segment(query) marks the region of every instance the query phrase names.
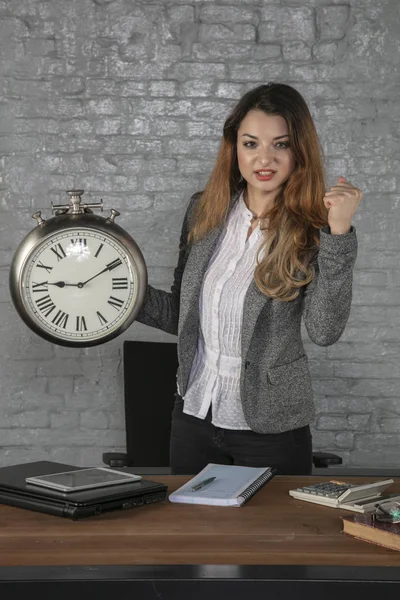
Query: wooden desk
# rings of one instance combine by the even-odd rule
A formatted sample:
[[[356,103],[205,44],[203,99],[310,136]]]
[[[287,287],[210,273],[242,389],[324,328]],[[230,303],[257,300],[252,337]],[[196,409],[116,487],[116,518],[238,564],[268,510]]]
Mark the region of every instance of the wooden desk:
[[[168,501],[125,511],[117,511],[75,522],[66,519],[11,507],[0,505],[0,595],[5,600],[3,589],[10,590],[14,586],[35,585],[42,598],[50,582],[68,582],[71,590],[75,585],[91,584],[90,593],[96,594],[96,600],[109,597],[109,581],[123,583],[132,598],[132,591],[140,591],[139,599],[156,598],[155,589],[161,598],[196,598],[195,589],[207,595],[224,592],[234,599],[236,593],[258,593],[267,583],[269,591],[291,585],[290,593],[298,593],[302,583],[314,583],[313,590],[320,599],[321,585],[340,585],[341,600],[345,598],[347,584],[354,600],[354,584],[370,592],[378,580],[387,586],[387,592],[393,586],[400,590],[400,553],[351,538],[343,534],[340,516],[350,512],[311,504],[293,499],[288,494],[289,489],[333,477],[289,477],[277,476],[261,490],[242,508],[215,507],[174,504]],[[169,493],[187,481],[188,477],[167,475],[159,476],[152,475],[147,478],[168,483]],[[350,477],[345,480],[357,483],[376,481],[380,477]],[[400,493],[400,477],[389,490]],[[57,600],[64,598],[57,589]],[[313,598],[307,589],[307,600]],[[91,597],[86,586],[86,598]],[[191,583],[197,586],[189,589]],[[215,586],[207,588],[207,583]]]

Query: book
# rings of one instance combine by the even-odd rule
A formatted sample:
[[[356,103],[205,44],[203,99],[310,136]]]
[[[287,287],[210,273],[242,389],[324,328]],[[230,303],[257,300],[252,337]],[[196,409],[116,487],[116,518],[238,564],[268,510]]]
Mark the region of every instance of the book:
[[[342,517],[343,523],[343,532],[355,538],[389,548],[395,550],[400,551],[400,523],[387,523],[374,520],[372,514],[355,514]]]
[[[275,475],[276,470],[269,467],[260,468],[231,465],[222,465],[210,463],[193,478],[174,492],[169,495],[170,502],[222,506],[242,506],[252,498],[256,492],[268,482]],[[202,487],[198,485],[211,479],[214,479]]]

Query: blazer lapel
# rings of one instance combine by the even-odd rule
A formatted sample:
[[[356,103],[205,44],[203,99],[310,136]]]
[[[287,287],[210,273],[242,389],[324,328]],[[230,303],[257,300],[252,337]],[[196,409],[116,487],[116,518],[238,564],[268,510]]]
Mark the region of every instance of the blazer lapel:
[[[210,233],[204,238],[193,245],[189,253],[182,279],[180,302],[179,329],[180,331],[178,347],[178,353],[180,368],[180,373],[181,393],[185,395],[189,379],[192,364],[196,353],[199,330],[199,299],[202,283],[208,264],[223,228],[223,224]]]
[[[223,229],[222,223],[220,226],[208,233],[206,237],[194,244],[190,250],[184,272],[181,291],[181,318],[184,323],[189,312],[194,316],[196,311],[197,314],[196,322],[198,319],[199,303],[199,299],[202,282],[209,262]]]
[[[197,325],[199,318],[199,299],[202,282],[210,260],[224,228],[225,222],[222,222],[219,226],[212,230],[202,239],[194,244],[190,250],[187,260],[182,281],[181,294],[180,319],[182,324],[186,321],[189,314],[195,320]],[[233,207],[241,192],[237,192],[231,199],[228,211],[228,217]]]

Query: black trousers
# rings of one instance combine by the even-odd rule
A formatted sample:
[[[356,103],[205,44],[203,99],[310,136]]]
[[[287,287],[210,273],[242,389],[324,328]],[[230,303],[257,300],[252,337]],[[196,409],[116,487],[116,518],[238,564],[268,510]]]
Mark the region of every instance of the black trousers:
[[[172,422],[170,444],[170,466],[173,474],[194,474],[200,471],[209,463],[258,467],[269,467],[279,469],[277,474],[286,475],[306,475],[311,473],[312,467],[312,438],[309,426],[275,434],[262,434],[249,430],[235,430],[225,429],[215,426],[211,422],[211,407],[205,420],[183,413],[183,399],[177,394],[172,415]]]

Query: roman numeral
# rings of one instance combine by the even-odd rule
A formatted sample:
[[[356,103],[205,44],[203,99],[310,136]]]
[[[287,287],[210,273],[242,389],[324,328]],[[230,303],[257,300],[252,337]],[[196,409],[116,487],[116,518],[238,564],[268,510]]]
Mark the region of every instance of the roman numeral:
[[[76,331],[87,331],[87,328],[85,318],[82,316],[77,316],[76,319]]]
[[[44,269],[49,273],[50,273],[53,267],[44,265],[40,260],[36,266]]]
[[[122,264],[122,262],[120,258],[118,258],[116,259],[110,263],[106,265],[107,269],[110,271],[114,269],[120,265]]]
[[[119,299],[112,296],[109,297],[108,302],[111,306],[117,310],[120,310],[124,303],[124,301]]]
[[[48,294],[35,301],[40,311],[43,312],[44,316],[47,317],[49,316],[51,312],[55,309],[55,305]]]
[[[52,323],[56,325],[56,326],[63,327],[65,330],[69,316],[68,314],[60,310],[59,310],[55,316],[52,320]]]
[[[66,254],[61,244],[60,243],[55,246],[50,249],[54,252],[56,256],[58,261],[62,260],[65,256],[66,258]],[[58,251],[57,249],[58,247]]]
[[[105,317],[98,311],[96,311],[96,313],[100,321],[101,325],[103,325],[107,323],[108,323],[107,319],[105,319]]]
[[[98,257],[98,256],[100,253],[104,245],[105,244],[101,243],[96,252],[94,256],[97,257]]]
[[[71,239],[71,242],[73,246],[78,245],[80,249],[84,249],[83,248],[87,249],[87,239],[85,238],[77,238],[75,239]]]
[[[126,278],[112,278],[112,289],[128,289],[128,279]]]
[[[39,283],[32,282],[32,292],[40,292],[44,293],[48,292],[48,282],[46,281]]]

